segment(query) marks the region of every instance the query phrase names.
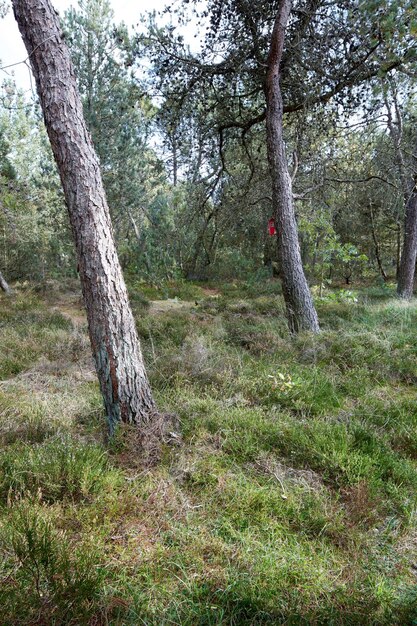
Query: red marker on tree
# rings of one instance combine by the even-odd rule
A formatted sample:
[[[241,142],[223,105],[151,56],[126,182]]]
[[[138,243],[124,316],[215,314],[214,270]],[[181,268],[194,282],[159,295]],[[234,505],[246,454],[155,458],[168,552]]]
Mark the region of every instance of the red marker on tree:
[[[270,236],[276,235],[275,219],[274,218],[270,218],[268,222],[268,231]]]

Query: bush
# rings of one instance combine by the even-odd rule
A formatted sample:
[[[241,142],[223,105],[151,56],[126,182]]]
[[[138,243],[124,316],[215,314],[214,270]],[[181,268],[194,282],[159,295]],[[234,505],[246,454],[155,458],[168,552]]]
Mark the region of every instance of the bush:
[[[99,601],[104,592],[103,587],[106,571],[100,562],[102,558],[96,544],[80,542],[73,546],[64,533],[55,529],[45,509],[39,506],[24,504],[16,508],[0,531],[0,553],[2,557],[2,584],[0,588],[1,621],[3,625],[50,624],[87,624],[92,617],[101,613]]]

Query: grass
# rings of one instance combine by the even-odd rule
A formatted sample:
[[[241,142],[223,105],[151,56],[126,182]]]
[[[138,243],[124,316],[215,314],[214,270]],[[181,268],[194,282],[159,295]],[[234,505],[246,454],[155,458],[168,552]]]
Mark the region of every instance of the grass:
[[[113,443],[105,446],[104,419],[80,311],[70,309],[63,293],[22,292],[14,299],[0,299],[1,350],[0,355],[0,592],[1,625],[64,624],[173,626],[268,625],[415,625],[417,618],[415,567],[417,555],[417,420],[416,397],[417,309],[414,302],[406,306],[376,287],[360,291],[352,298],[336,297],[317,301],[323,330],[319,336],[288,337],[279,287],[273,280],[254,285],[172,284],[164,287],[168,297],[191,301],[188,307],[151,309],[146,301],[156,299],[154,287],[132,286],[134,308],[150,377],[160,408],[178,414],[182,439],[162,446],[157,463],[144,464],[131,429],[121,429]]]

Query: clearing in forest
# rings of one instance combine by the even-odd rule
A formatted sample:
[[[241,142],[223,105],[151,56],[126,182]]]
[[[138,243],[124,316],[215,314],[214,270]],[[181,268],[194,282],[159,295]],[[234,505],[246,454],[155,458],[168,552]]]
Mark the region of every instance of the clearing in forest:
[[[415,576],[417,525],[415,515],[417,486],[416,305],[402,305],[385,290],[368,289],[346,298],[342,292],[317,303],[323,330],[319,336],[303,335],[289,339],[277,282],[267,281],[256,286],[223,284],[213,292],[192,285],[171,287],[166,299],[150,303],[135,289],[131,297],[153,389],[160,408],[178,416],[180,429],[149,456],[141,455],[132,429],[122,429],[109,446],[104,439],[105,422],[78,294],[51,294],[47,299],[28,290],[0,300],[0,499],[1,624],[45,623],[154,625],[367,624],[412,624],[416,614]]]

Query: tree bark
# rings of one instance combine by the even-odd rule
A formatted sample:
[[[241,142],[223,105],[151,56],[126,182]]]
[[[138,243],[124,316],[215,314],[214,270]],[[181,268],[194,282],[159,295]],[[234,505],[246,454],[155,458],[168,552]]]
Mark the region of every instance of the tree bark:
[[[267,147],[269,167],[272,180],[272,196],[276,225],[283,289],[290,332],[295,333],[302,330],[319,332],[318,318],[304,272],[302,264],[296,219],[294,210],[291,178],[289,172],[283,136],[283,105],[280,84],[280,66],[284,43],[285,32],[291,8],[291,0],[281,0],[273,31],[267,65],[268,65],[265,88],[267,109],[266,114]]]
[[[6,293],[6,295],[11,295],[12,292],[10,287],[9,286],[2,273],[0,271],[0,289]]]
[[[150,420],[156,410],[144,365],[134,320],[129,303],[127,292],[115,246],[112,226],[97,156],[87,129],[69,51],[61,31],[58,16],[49,0],[13,0],[13,9],[32,67],[43,112],[46,127],[63,186],[77,251],[79,270],[87,314],[90,339],[111,433],[119,421],[140,424]]]
[[[398,275],[397,293],[399,297],[408,300],[412,298],[413,292],[415,271],[417,251],[417,179],[414,183],[414,189],[407,203],[405,215],[405,222],[403,247]]]
[[[407,179],[405,158],[402,147],[403,127],[403,122],[395,85],[392,89],[392,96],[396,119],[394,121],[386,90],[384,93],[384,101],[387,112],[387,121],[390,134],[394,147],[394,152],[399,175],[403,190],[405,211],[403,248],[397,274],[397,293],[400,298],[410,300],[413,294],[414,281],[417,250],[417,159],[413,155],[414,175],[411,179]]]
[[[401,250],[402,236],[401,238],[402,226],[401,221],[398,216],[397,222],[396,241],[396,257],[395,261],[396,265],[396,277],[397,283],[399,277],[401,258]]]

